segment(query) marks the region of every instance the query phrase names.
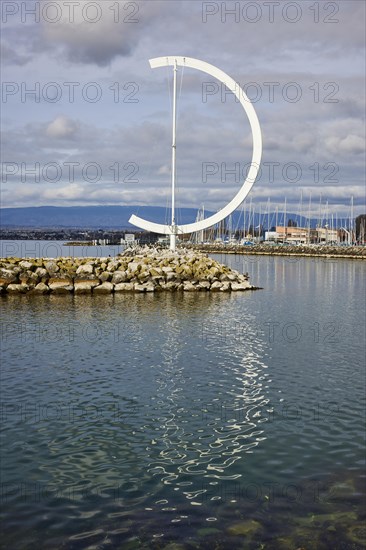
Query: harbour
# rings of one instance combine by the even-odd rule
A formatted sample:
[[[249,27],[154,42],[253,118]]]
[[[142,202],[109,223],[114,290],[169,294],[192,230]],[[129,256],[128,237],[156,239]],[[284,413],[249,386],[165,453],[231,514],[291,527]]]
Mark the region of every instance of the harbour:
[[[256,293],[139,293],[102,296],[45,296],[41,299],[25,295],[2,297],[2,397],[4,462],[2,534],[6,547],[73,548],[212,548],[213,543],[226,550],[242,543],[245,547],[329,549],[363,548],[365,486],[363,440],[364,433],[363,302],[365,278],[363,262],[309,258],[218,255],[212,257],[241,272],[249,272],[251,281],[264,288]]]

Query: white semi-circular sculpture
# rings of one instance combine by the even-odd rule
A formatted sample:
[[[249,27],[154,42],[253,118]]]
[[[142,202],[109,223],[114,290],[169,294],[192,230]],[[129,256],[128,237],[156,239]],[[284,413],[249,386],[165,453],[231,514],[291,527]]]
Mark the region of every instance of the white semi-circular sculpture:
[[[253,106],[243,90],[233,79],[221,70],[212,65],[194,58],[169,56],[167,57],[160,57],[149,60],[151,68],[176,65],[197,69],[214,77],[225,85],[237,98],[243,107],[249,119],[253,137],[253,151],[251,164],[247,177],[239,191],[229,203],[217,213],[201,221],[183,225],[167,225],[151,222],[134,215],[130,217],[129,222],[136,226],[151,232],[170,235],[197,232],[208,228],[218,223],[228,216],[239,207],[250,191],[255,181],[260,166],[262,151],[262,137],[259,122]]]

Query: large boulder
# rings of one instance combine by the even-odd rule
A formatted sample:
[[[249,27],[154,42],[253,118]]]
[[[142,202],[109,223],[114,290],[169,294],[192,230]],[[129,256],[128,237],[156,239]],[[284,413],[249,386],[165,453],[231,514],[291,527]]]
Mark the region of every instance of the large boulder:
[[[48,294],[50,291],[49,287],[45,284],[41,282],[42,283],[38,283],[29,293],[33,295],[41,295]]]
[[[150,277],[150,272],[144,269],[137,273],[137,278],[139,282],[144,283],[148,281]]]
[[[7,284],[14,283],[18,280],[18,276],[14,269],[9,269],[1,268],[0,271],[0,278],[7,282]]]
[[[81,280],[75,281],[74,286],[74,293],[77,294],[90,294],[95,287],[99,285],[99,280],[93,279],[89,280]]]
[[[104,271],[98,276],[101,282],[105,282],[110,281],[111,277],[111,273],[106,271]]]
[[[9,284],[6,289],[8,293],[14,294],[25,293],[29,290],[29,287],[27,285],[23,284],[15,284],[11,283],[13,284]]]
[[[48,277],[48,272],[45,268],[41,267],[37,267],[35,274],[42,278]]]
[[[60,270],[60,269],[56,262],[54,261],[49,261],[45,263],[45,268],[50,276],[52,276]]]
[[[22,269],[23,270],[28,270],[32,269],[33,265],[34,264],[28,261],[24,260],[19,263],[19,265]]]
[[[197,288],[192,282],[188,281],[184,281],[183,284],[183,290],[189,292],[196,291],[197,289]]]
[[[231,283],[227,281],[223,281],[225,282],[222,282],[221,286],[220,291],[226,292],[231,290]]]
[[[135,283],[134,286],[134,290],[137,292],[154,292],[155,288],[154,284],[152,282],[148,282],[146,283]]]
[[[172,281],[166,282],[163,280],[162,280],[156,285],[155,289],[159,291],[161,290],[174,291],[178,289],[179,285],[176,281]]]
[[[114,285],[110,282],[106,281],[104,282],[98,286],[94,287],[93,292],[93,293],[98,294],[108,294],[112,293],[114,289]]]
[[[116,292],[134,291],[134,283],[128,282],[122,282],[115,285],[114,290]]]
[[[114,260],[113,260],[109,262],[107,266],[107,271],[112,272],[116,272],[114,271],[118,270],[119,265],[118,261]]]
[[[29,270],[19,274],[19,280],[21,284],[27,284],[31,287],[34,287],[39,281],[39,276],[35,273]]]
[[[74,287],[72,279],[68,278],[51,278],[48,282],[48,286],[51,291],[55,294],[63,294],[68,293],[73,291]]]
[[[129,262],[127,271],[129,271],[127,272],[133,275],[136,275],[140,268],[141,267],[139,262]]]
[[[222,287],[223,283],[222,283],[219,281],[214,281],[211,285],[210,290],[214,292],[216,291],[220,291]]]
[[[247,290],[252,288],[248,281],[243,281],[245,282],[231,282],[231,290],[234,291],[242,291]]]
[[[125,271],[118,270],[113,273],[112,280],[111,282],[114,284],[118,284],[124,282],[126,282],[127,278],[127,276],[126,271]]]
[[[206,281],[203,280],[198,283],[198,287],[203,290],[209,290],[211,285],[210,282]]]
[[[76,273],[78,275],[88,275],[93,274],[93,266],[90,264],[82,264],[77,268]]]

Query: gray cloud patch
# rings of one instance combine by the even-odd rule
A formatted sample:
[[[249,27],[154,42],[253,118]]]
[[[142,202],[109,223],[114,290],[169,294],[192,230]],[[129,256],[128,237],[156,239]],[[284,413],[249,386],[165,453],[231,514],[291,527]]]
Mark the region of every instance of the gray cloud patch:
[[[3,42],[1,45],[1,59],[3,64],[10,65],[23,66],[27,64],[31,60],[31,56],[23,54],[18,52],[7,44]]]

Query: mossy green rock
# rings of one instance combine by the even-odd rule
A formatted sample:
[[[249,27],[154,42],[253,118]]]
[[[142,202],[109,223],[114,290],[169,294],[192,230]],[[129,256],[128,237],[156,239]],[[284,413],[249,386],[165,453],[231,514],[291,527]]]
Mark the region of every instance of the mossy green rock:
[[[328,500],[343,500],[348,498],[352,498],[355,494],[356,490],[353,480],[349,479],[344,481],[335,483],[331,486],[327,495]]]
[[[346,534],[347,539],[361,546],[366,548],[366,522],[356,522],[356,523],[348,528]]]
[[[228,534],[234,536],[243,536],[251,538],[251,537],[262,529],[261,525],[258,521],[254,520],[244,520],[234,524],[230,526],[227,530]]]
[[[211,527],[207,527],[205,528],[199,529],[197,532],[200,537],[204,537],[213,535],[217,535],[221,533],[221,532],[219,529]]]
[[[336,527],[340,525],[352,524],[357,518],[357,514],[351,511],[349,512],[336,512],[328,514],[315,514],[305,517],[294,517],[294,523],[306,527],[323,527],[327,524],[328,525],[333,525]]]

